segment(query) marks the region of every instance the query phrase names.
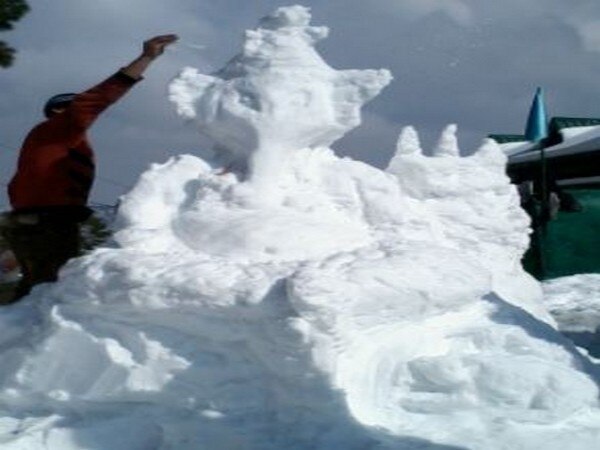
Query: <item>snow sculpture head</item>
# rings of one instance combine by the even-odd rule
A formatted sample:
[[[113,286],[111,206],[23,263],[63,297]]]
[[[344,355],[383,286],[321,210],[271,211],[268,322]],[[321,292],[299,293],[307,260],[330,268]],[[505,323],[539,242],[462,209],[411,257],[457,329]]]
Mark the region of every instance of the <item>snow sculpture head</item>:
[[[387,70],[354,70],[338,71],[328,66],[314,49],[314,44],[328,35],[328,28],[309,26],[311,16],[308,8],[302,6],[280,7],[275,13],[262,19],[257,30],[247,31],[242,52],[231,60],[225,67],[212,76],[202,74],[193,68],[185,68],[170,86],[170,99],[176,106],[179,115],[197,122],[202,132],[214,140],[221,155],[225,156],[228,163],[244,170],[248,166],[250,176],[261,176],[275,168],[284,156],[295,150],[308,147],[327,147],[360,123],[360,107],[379,93],[392,79]]]

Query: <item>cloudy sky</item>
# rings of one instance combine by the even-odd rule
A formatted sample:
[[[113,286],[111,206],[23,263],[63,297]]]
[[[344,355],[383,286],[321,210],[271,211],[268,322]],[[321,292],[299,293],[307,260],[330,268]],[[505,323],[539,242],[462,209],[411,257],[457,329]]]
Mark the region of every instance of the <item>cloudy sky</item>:
[[[469,154],[486,134],[493,132],[521,133],[535,87],[544,86],[549,115],[600,117],[600,2],[596,0],[305,0],[299,3],[312,8],[313,24],[330,26],[331,37],[318,45],[325,59],[336,69],[389,68],[396,79],[382,94],[365,108],[363,125],[334,145],[338,152],[380,166],[387,164],[400,128],[411,123],[421,132],[425,146],[432,146],[441,128],[448,123],[458,123],[462,150]],[[12,68],[0,71],[0,183],[6,183],[13,173],[20,143],[30,128],[42,119],[41,108],[48,96],[59,92],[80,91],[96,83],[138,55],[142,40],[157,34],[176,32],[182,42],[153,64],[145,80],[97,122],[90,134],[98,159],[98,177],[91,197],[96,203],[113,204],[151,163],[164,161],[171,155],[196,152],[204,144],[194,128],[178,119],[166,98],[166,86],[183,66],[194,66],[208,73],[220,67],[239,50],[243,30],[254,27],[260,17],[278,7],[294,3],[277,0],[29,0],[32,11],[11,31],[0,36],[19,50],[17,62]],[[1,193],[0,208],[6,209],[6,196]]]

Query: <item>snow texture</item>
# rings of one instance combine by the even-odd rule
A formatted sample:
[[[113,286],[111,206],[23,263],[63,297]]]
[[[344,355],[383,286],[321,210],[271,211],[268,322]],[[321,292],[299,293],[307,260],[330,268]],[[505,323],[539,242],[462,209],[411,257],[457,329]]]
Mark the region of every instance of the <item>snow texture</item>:
[[[582,274],[546,281],[543,286],[545,302],[550,312],[556,319],[561,329],[569,331],[583,331],[594,332],[600,329],[600,274]]]
[[[560,331],[591,356],[596,358],[600,365],[600,274],[581,274],[546,281],[543,285],[545,303],[550,312],[557,322]]]
[[[311,26],[307,7],[282,7],[246,34],[243,52],[212,77],[188,68],[170,85],[170,95],[179,112],[215,139],[220,158],[210,162],[186,154],[152,166],[121,202],[113,244],[66,264],[57,283],[38,287],[26,301],[0,311],[0,444],[3,450],[190,450],[207,449],[268,450],[293,449],[590,450],[599,443],[598,366],[558,332],[543,302],[541,286],[523,271],[519,261],[528,244],[529,222],[504,171],[506,158],[495,143],[487,140],[471,157],[459,157],[455,125],[448,126],[430,157],[424,156],[415,129],[403,129],[396,154],[385,171],[336,155],[327,146],[360,122],[359,108],[391,79],[386,71],[335,71],[324,63],[312,46],[327,35],[327,28]]]
[[[259,29],[246,32],[246,38],[242,53],[235,57],[221,70],[212,76],[202,74],[193,68],[185,68],[170,86],[170,99],[176,104],[178,112],[184,117],[195,120],[204,134],[214,139],[227,166],[246,173],[254,182],[255,186],[273,179],[273,174],[279,172],[283,159],[290,153],[303,148],[327,147],[360,123],[360,107],[379,93],[392,79],[388,70],[333,70],[313,48],[317,42],[327,37],[329,30],[325,27],[309,26],[311,16],[307,8],[299,6],[278,9],[273,15],[262,19]]]

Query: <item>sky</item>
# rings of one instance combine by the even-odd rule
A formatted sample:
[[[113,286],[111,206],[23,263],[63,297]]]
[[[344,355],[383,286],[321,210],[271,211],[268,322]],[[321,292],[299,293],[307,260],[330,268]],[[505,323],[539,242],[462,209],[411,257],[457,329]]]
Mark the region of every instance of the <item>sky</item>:
[[[338,153],[384,168],[392,155],[400,129],[407,124],[417,127],[425,147],[432,147],[445,124],[457,123],[462,151],[468,155],[488,133],[522,133],[535,88],[540,85],[545,91],[549,116],[600,117],[600,1],[591,0],[305,0],[299,4],[311,7],[314,25],[326,25],[332,30],[329,38],[317,45],[326,61],[336,69],[390,68],[395,80],[364,109],[363,124],[333,146]],[[245,29],[254,28],[260,18],[278,7],[295,3],[270,0],[51,0],[28,0],[32,11],[9,32],[0,33],[0,37],[18,50],[16,63],[10,69],[0,69],[0,209],[8,209],[4,186],[13,174],[20,145],[30,128],[43,119],[41,109],[48,97],[56,93],[86,90],[138,56],[143,40],[158,34],[177,32],[181,42],[158,59],[131,93],[103,115],[89,133],[97,158],[97,177],[90,201],[111,205],[135,183],[140,174],[152,164],[165,162],[170,156],[185,153],[198,154],[210,145],[192,125],[177,117],[166,93],[168,84],[184,66],[193,66],[207,73],[217,70],[239,51]]]

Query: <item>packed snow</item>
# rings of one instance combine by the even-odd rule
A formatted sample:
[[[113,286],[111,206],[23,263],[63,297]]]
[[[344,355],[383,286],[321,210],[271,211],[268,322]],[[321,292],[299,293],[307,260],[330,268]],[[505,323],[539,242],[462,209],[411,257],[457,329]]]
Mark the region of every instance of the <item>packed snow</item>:
[[[543,285],[544,295],[544,301],[549,311],[557,322],[559,330],[594,357],[600,359],[600,274],[582,274],[545,281]]]
[[[523,153],[534,150],[537,144],[533,142],[527,141],[521,142],[513,142],[498,144],[502,150],[507,156],[511,156]]]
[[[121,202],[112,244],[66,264],[57,283],[40,286],[23,302],[0,310],[0,444],[3,450],[196,450],[200,449],[273,450],[287,449],[590,450],[600,442],[599,367],[560,333],[542,300],[541,286],[521,269],[520,259],[528,245],[529,222],[504,171],[506,157],[494,142],[488,140],[470,157],[460,157],[455,125],[447,126],[431,156],[425,156],[415,128],[403,129],[396,153],[385,171],[333,153],[329,145],[360,122],[360,107],[392,81],[387,70],[338,71],[325,64],[313,46],[327,35],[327,28],[311,26],[307,7],[281,7],[246,34],[243,50],[220,71],[210,76],[186,67],[170,86],[170,98],[179,114],[215,141],[217,157],[211,161],[185,154],[151,167]]]

